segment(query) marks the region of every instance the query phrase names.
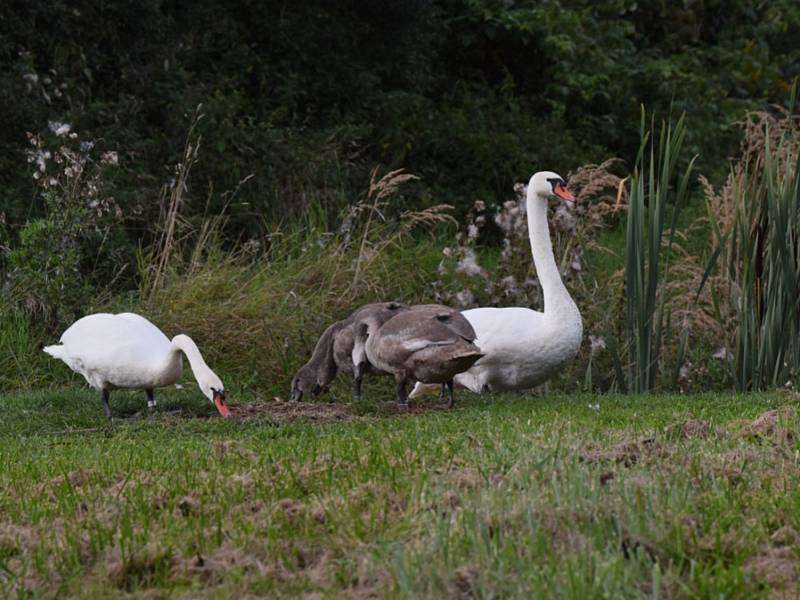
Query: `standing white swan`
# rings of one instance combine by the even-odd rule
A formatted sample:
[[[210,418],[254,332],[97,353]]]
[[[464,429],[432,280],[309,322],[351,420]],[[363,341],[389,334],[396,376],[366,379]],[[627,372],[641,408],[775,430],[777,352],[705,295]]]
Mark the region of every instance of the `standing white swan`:
[[[574,202],[575,198],[567,189],[563,180],[558,174],[544,171],[535,173],[528,184],[526,206],[530,241],[533,259],[544,296],[544,311],[540,312],[521,307],[497,308],[486,307],[467,310],[462,312],[477,333],[475,343],[485,355],[468,370],[455,376],[455,384],[475,392],[529,389],[543,382],[574,359],[580,347],[582,338],[582,321],[580,313],[560,277],[553,253],[547,218],[548,198],[553,195]],[[418,383],[410,395],[412,398],[440,388]]]
[[[182,374],[182,352],[186,355],[201,391],[214,404],[221,415],[227,417],[230,413],[225,401],[224,387],[218,376],[208,367],[195,343],[186,335],[177,335],[171,341],[154,325],[142,316],[131,313],[114,314],[98,313],[81,318],[68,328],[60,338],[61,345],[46,346],[43,351],[63,361],[74,371],[84,376],[91,387],[101,391],[106,416],[111,419],[109,400],[110,391],[117,388],[145,389],[148,399],[148,408],[151,413],[155,410],[154,388],[170,385],[179,381]]]

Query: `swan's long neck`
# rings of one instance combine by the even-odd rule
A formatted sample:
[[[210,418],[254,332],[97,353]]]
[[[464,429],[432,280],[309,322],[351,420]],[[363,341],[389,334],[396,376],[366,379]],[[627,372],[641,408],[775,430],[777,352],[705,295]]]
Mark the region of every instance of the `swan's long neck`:
[[[546,199],[538,196],[531,185],[528,186],[526,207],[528,220],[529,235],[533,260],[542,289],[544,298],[544,313],[548,315],[562,312],[566,310],[577,313],[577,309],[564,284],[561,279],[553,252],[547,217],[548,204]]]
[[[209,374],[214,374],[204,360],[197,346],[190,337],[180,334],[174,337],[171,342],[172,348],[171,354],[175,359],[179,359],[179,353],[182,352],[186,355],[195,378],[202,387],[201,379]]]
[[[336,377],[338,370],[334,357],[334,348],[335,336],[343,327],[341,322],[336,322],[327,328],[319,339],[309,360],[307,365],[311,365],[317,377],[317,381],[320,385],[325,386],[329,385]]]

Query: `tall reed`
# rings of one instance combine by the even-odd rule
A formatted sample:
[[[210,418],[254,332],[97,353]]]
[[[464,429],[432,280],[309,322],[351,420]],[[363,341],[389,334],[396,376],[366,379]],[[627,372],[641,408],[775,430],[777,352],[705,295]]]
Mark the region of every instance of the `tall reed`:
[[[662,348],[671,331],[671,314],[666,289],[678,214],[685,200],[694,158],[679,176],[677,170],[685,133],[684,116],[680,118],[675,125],[662,123],[656,143],[653,121],[648,131],[645,113],[642,109],[640,129],[640,146],[634,171],[630,180],[630,191],[627,212],[625,272],[625,339],[628,359],[626,366],[622,365],[618,344],[613,344],[618,382],[623,390],[639,393],[653,390],[656,386],[659,373],[662,368]],[[672,213],[668,224],[666,218],[669,205]]]
[[[711,279],[718,319],[734,323],[727,343],[732,350],[731,375],[738,390],[755,390],[784,385],[796,379],[800,370],[800,118],[787,112],[780,119],[764,112],[749,114],[745,122],[745,137],[740,160],[733,165],[726,185],[717,193],[707,185],[707,203],[714,229],[717,247],[709,262],[707,273],[711,274],[721,266],[721,273]]]

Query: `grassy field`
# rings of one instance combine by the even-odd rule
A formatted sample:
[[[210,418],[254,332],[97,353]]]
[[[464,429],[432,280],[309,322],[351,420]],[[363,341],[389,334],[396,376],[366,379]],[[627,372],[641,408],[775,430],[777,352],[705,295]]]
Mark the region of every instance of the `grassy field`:
[[[465,394],[455,411],[442,410],[434,401],[402,415],[368,402],[358,405],[233,401],[234,418],[223,421],[197,393],[187,390],[162,393],[157,418],[143,418],[144,394],[112,394],[112,407],[119,418],[111,428],[105,426],[99,398],[85,390],[3,395],[0,416],[0,596],[161,597],[482,597],[631,598],[639,597],[796,598],[800,512],[797,398],[789,394],[673,396],[473,397]]]

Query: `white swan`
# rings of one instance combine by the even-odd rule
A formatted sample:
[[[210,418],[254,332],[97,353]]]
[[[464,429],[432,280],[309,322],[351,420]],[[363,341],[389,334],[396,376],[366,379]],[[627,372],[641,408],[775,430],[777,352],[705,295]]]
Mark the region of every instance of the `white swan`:
[[[468,370],[455,376],[455,384],[475,392],[529,389],[543,382],[574,359],[580,347],[582,338],[582,321],[580,313],[562,281],[554,258],[547,219],[548,199],[552,194],[574,203],[575,197],[567,190],[563,179],[554,172],[537,172],[532,176],[528,185],[526,206],[530,241],[533,259],[544,296],[544,313],[521,307],[497,308],[486,307],[467,310],[462,313],[472,325],[477,335],[475,342],[485,356],[479,360]],[[409,396],[413,398],[427,392],[437,391],[439,387],[418,383]]]
[[[171,342],[155,325],[142,316],[131,313],[113,314],[99,313],[80,318],[61,335],[60,344],[44,347],[43,351],[63,361],[74,371],[84,376],[90,386],[101,391],[106,416],[110,419],[109,395],[111,390],[120,388],[145,389],[148,399],[148,408],[151,413],[155,410],[154,388],[170,385],[179,381],[182,374],[181,351],[186,355],[201,391],[214,404],[222,416],[229,417],[229,410],[225,402],[224,386],[215,373],[208,367],[195,343],[186,335],[176,335]]]

